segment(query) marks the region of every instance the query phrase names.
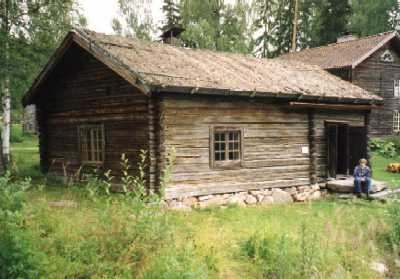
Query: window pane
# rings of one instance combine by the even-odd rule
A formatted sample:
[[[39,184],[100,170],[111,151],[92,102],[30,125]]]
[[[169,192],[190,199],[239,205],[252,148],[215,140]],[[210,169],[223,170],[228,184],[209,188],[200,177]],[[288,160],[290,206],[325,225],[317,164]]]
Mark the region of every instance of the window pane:
[[[240,146],[241,136],[240,131],[228,131],[224,132],[214,132],[214,161],[229,161],[240,160],[241,144]]]

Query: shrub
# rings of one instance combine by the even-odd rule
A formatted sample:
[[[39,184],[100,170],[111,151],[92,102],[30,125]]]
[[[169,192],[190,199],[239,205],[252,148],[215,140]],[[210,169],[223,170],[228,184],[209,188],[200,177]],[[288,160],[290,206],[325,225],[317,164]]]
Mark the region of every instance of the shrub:
[[[375,139],[371,140],[369,145],[370,145],[371,150],[376,152],[380,154],[382,156],[391,158],[397,156],[399,151],[400,151],[400,145],[397,145],[398,141],[396,141],[396,145],[390,138],[384,140],[382,139]]]
[[[24,207],[25,197],[25,192],[30,186],[30,181],[28,180],[21,182],[13,182],[9,174],[0,178],[0,278],[39,278],[45,275],[43,263],[45,256],[35,248],[35,243],[29,231],[25,226],[25,218],[22,213]]]

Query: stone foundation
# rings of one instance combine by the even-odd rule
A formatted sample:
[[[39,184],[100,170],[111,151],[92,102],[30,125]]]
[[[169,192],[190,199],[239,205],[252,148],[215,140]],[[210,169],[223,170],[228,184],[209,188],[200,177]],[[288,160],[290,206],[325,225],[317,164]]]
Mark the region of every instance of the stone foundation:
[[[283,188],[278,188],[257,190],[253,190],[246,192],[242,192],[221,194],[193,197],[189,197],[176,199],[166,200],[166,203],[169,208],[174,209],[190,210],[192,208],[203,208],[215,206],[239,205],[240,206],[266,205],[275,204],[281,204],[297,202],[302,202],[319,199],[323,196],[324,191],[320,189],[319,185],[315,185],[311,186],[307,186]]]

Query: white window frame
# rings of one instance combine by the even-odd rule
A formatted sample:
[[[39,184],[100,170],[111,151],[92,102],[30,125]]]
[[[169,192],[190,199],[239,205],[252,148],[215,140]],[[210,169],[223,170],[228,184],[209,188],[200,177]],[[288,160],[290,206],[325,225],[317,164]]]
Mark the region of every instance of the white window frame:
[[[243,153],[243,144],[244,132],[243,128],[237,127],[212,127],[210,130],[210,162],[211,168],[218,169],[233,169],[242,167]],[[220,141],[216,140],[217,134],[224,134],[225,141]],[[216,144],[221,144],[224,146],[220,151],[216,149]],[[234,134],[239,137],[235,139],[230,139],[228,134]],[[223,154],[223,158],[218,159],[218,153],[222,156],[221,151]],[[239,146],[232,147],[235,143]],[[235,158],[230,157],[231,155]]]
[[[78,126],[78,140],[79,154],[80,160],[82,165],[103,165],[105,158],[105,147],[104,124],[94,124],[92,125],[82,125]]]
[[[400,132],[400,112],[398,110],[394,110],[396,111],[393,111],[393,132],[398,133]]]
[[[396,79],[398,80],[394,80],[393,87],[394,97],[396,98],[400,98],[400,80]]]

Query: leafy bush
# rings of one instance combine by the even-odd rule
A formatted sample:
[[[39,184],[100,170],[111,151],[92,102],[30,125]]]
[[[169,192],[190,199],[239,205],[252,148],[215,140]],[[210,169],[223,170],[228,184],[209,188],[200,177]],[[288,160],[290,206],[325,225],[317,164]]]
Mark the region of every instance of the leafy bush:
[[[376,152],[380,154],[381,156],[386,157],[392,158],[398,155],[400,151],[400,143],[397,139],[395,143],[392,139],[388,138],[389,139],[375,139],[371,140],[369,145],[370,145],[371,150]]]
[[[43,263],[45,256],[35,248],[35,243],[29,231],[25,226],[26,219],[22,213],[24,207],[25,197],[25,192],[30,186],[30,181],[28,180],[21,182],[13,182],[9,174],[0,178],[0,278],[39,278],[45,276]]]

